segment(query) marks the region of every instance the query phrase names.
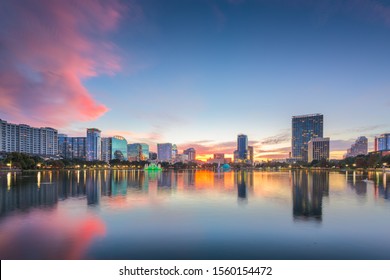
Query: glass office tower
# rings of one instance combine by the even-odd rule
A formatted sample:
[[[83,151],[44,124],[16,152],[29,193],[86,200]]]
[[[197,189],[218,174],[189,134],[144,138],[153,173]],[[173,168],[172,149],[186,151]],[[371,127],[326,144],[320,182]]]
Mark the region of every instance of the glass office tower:
[[[240,134],[237,138],[237,144],[238,160],[243,161],[247,160],[248,158],[248,139],[247,135]]]
[[[157,144],[157,148],[158,160],[161,161],[170,161],[172,158],[172,144],[170,143],[163,143],[161,144]]]
[[[323,114],[312,114],[308,115],[294,116],[292,118],[292,158],[298,161],[308,161],[308,145],[309,141],[313,138],[323,138]]]
[[[88,161],[101,160],[101,132],[99,129],[93,128],[89,128],[88,130],[87,128],[86,147],[86,160]]]
[[[127,160],[128,159],[127,150],[127,141],[124,137],[120,136],[115,136],[111,138],[111,159]]]

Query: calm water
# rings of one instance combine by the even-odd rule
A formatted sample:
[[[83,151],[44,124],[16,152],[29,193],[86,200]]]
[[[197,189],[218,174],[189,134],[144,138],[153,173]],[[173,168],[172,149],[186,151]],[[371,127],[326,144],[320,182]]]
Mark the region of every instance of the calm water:
[[[378,173],[298,172],[233,172],[217,173],[206,171],[159,172],[127,171],[45,171],[26,173],[0,173],[0,259],[237,259],[390,259],[390,207],[389,174]]]

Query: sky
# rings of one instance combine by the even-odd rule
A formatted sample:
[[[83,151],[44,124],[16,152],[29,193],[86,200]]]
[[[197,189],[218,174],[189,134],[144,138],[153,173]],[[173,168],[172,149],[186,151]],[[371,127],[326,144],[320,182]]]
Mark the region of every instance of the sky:
[[[291,116],[321,112],[324,116],[324,137],[331,138],[331,158],[341,158],[358,136],[365,135],[369,140],[369,150],[373,149],[374,135],[390,132],[390,2],[377,0],[159,0],[106,1],[88,0],[82,1],[16,0],[0,2],[0,118],[9,122],[52,127],[71,136],[83,136],[90,127],[100,128],[103,136],[122,135],[129,143],[146,142],[152,151],[156,151],[156,143],[176,143],[180,152],[187,147],[195,147],[199,159],[205,159],[220,151],[230,156],[236,148],[237,134],[246,134],[254,147],[256,160],[286,158],[291,148]]]

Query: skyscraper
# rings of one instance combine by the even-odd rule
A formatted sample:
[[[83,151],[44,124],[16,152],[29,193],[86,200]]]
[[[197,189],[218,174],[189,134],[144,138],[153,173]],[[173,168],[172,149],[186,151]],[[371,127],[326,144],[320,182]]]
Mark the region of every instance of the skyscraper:
[[[365,136],[362,136],[358,137],[354,144],[352,144],[350,149],[347,150],[347,153],[345,157],[355,157],[359,155],[366,155],[368,152],[368,140]]]
[[[72,147],[72,158],[76,159],[80,159],[85,160],[86,158],[86,137],[71,137]]]
[[[158,156],[157,156],[159,161],[170,161],[172,158],[172,144],[170,143],[160,143],[162,144],[157,144],[157,152]]]
[[[309,141],[308,146],[308,162],[312,162],[314,160],[323,160],[321,159],[329,160],[329,145],[330,139],[328,138],[313,138]]]
[[[127,144],[127,152],[128,160],[131,161],[140,161],[141,158],[142,148],[141,144],[137,143]]]
[[[248,140],[247,135],[240,134],[237,138],[237,145],[238,159],[239,161],[243,161],[247,160],[248,156]]]
[[[140,143],[141,147],[141,153],[140,160],[145,161],[147,161],[149,158],[149,145],[145,143]]]
[[[294,116],[292,118],[292,156],[295,160],[308,161],[308,145],[309,141],[313,138],[323,138],[323,114],[312,114],[308,115]]]
[[[101,160],[101,132],[99,129],[95,128],[89,128],[88,130],[87,128],[86,147],[86,160],[88,161]]]
[[[101,148],[102,152],[101,153],[102,161],[109,162],[112,158],[111,159],[112,142],[110,137],[102,137],[101,140]]]
[[[58,152],[59,156],[65,159],[71,159],[72,157],[72,137],[68,137],[67,135],[63,134],[58,134]]]

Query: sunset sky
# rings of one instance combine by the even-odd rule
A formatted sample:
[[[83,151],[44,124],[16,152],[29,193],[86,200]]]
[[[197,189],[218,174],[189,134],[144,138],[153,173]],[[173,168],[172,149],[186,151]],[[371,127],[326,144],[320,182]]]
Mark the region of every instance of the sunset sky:
[[[171,142],[177,144],[181,153],[184,148],[194,147],[202,159],[217,151],[231,154],[236,148],[237,134],[245,133],[254,147],[256,159],[286,158],[291,148],[291,116],[296,115],[318,113],[324,114],[324,136],[331,138],[331,158],[340,158],[359,135],[366,135],[369,140],[369,149],[373,148],[374,135],[390,132],[390,2],[377,0],[181,0],[87,1],[16,0],[0,2],[0,118],[15,123],[24,123],[34,126],[51,126],[70,136],[84,136],[87,127],[98,127],[104,136],[122,135],[130,142],[147,142],[155,152],[157,143]]]

